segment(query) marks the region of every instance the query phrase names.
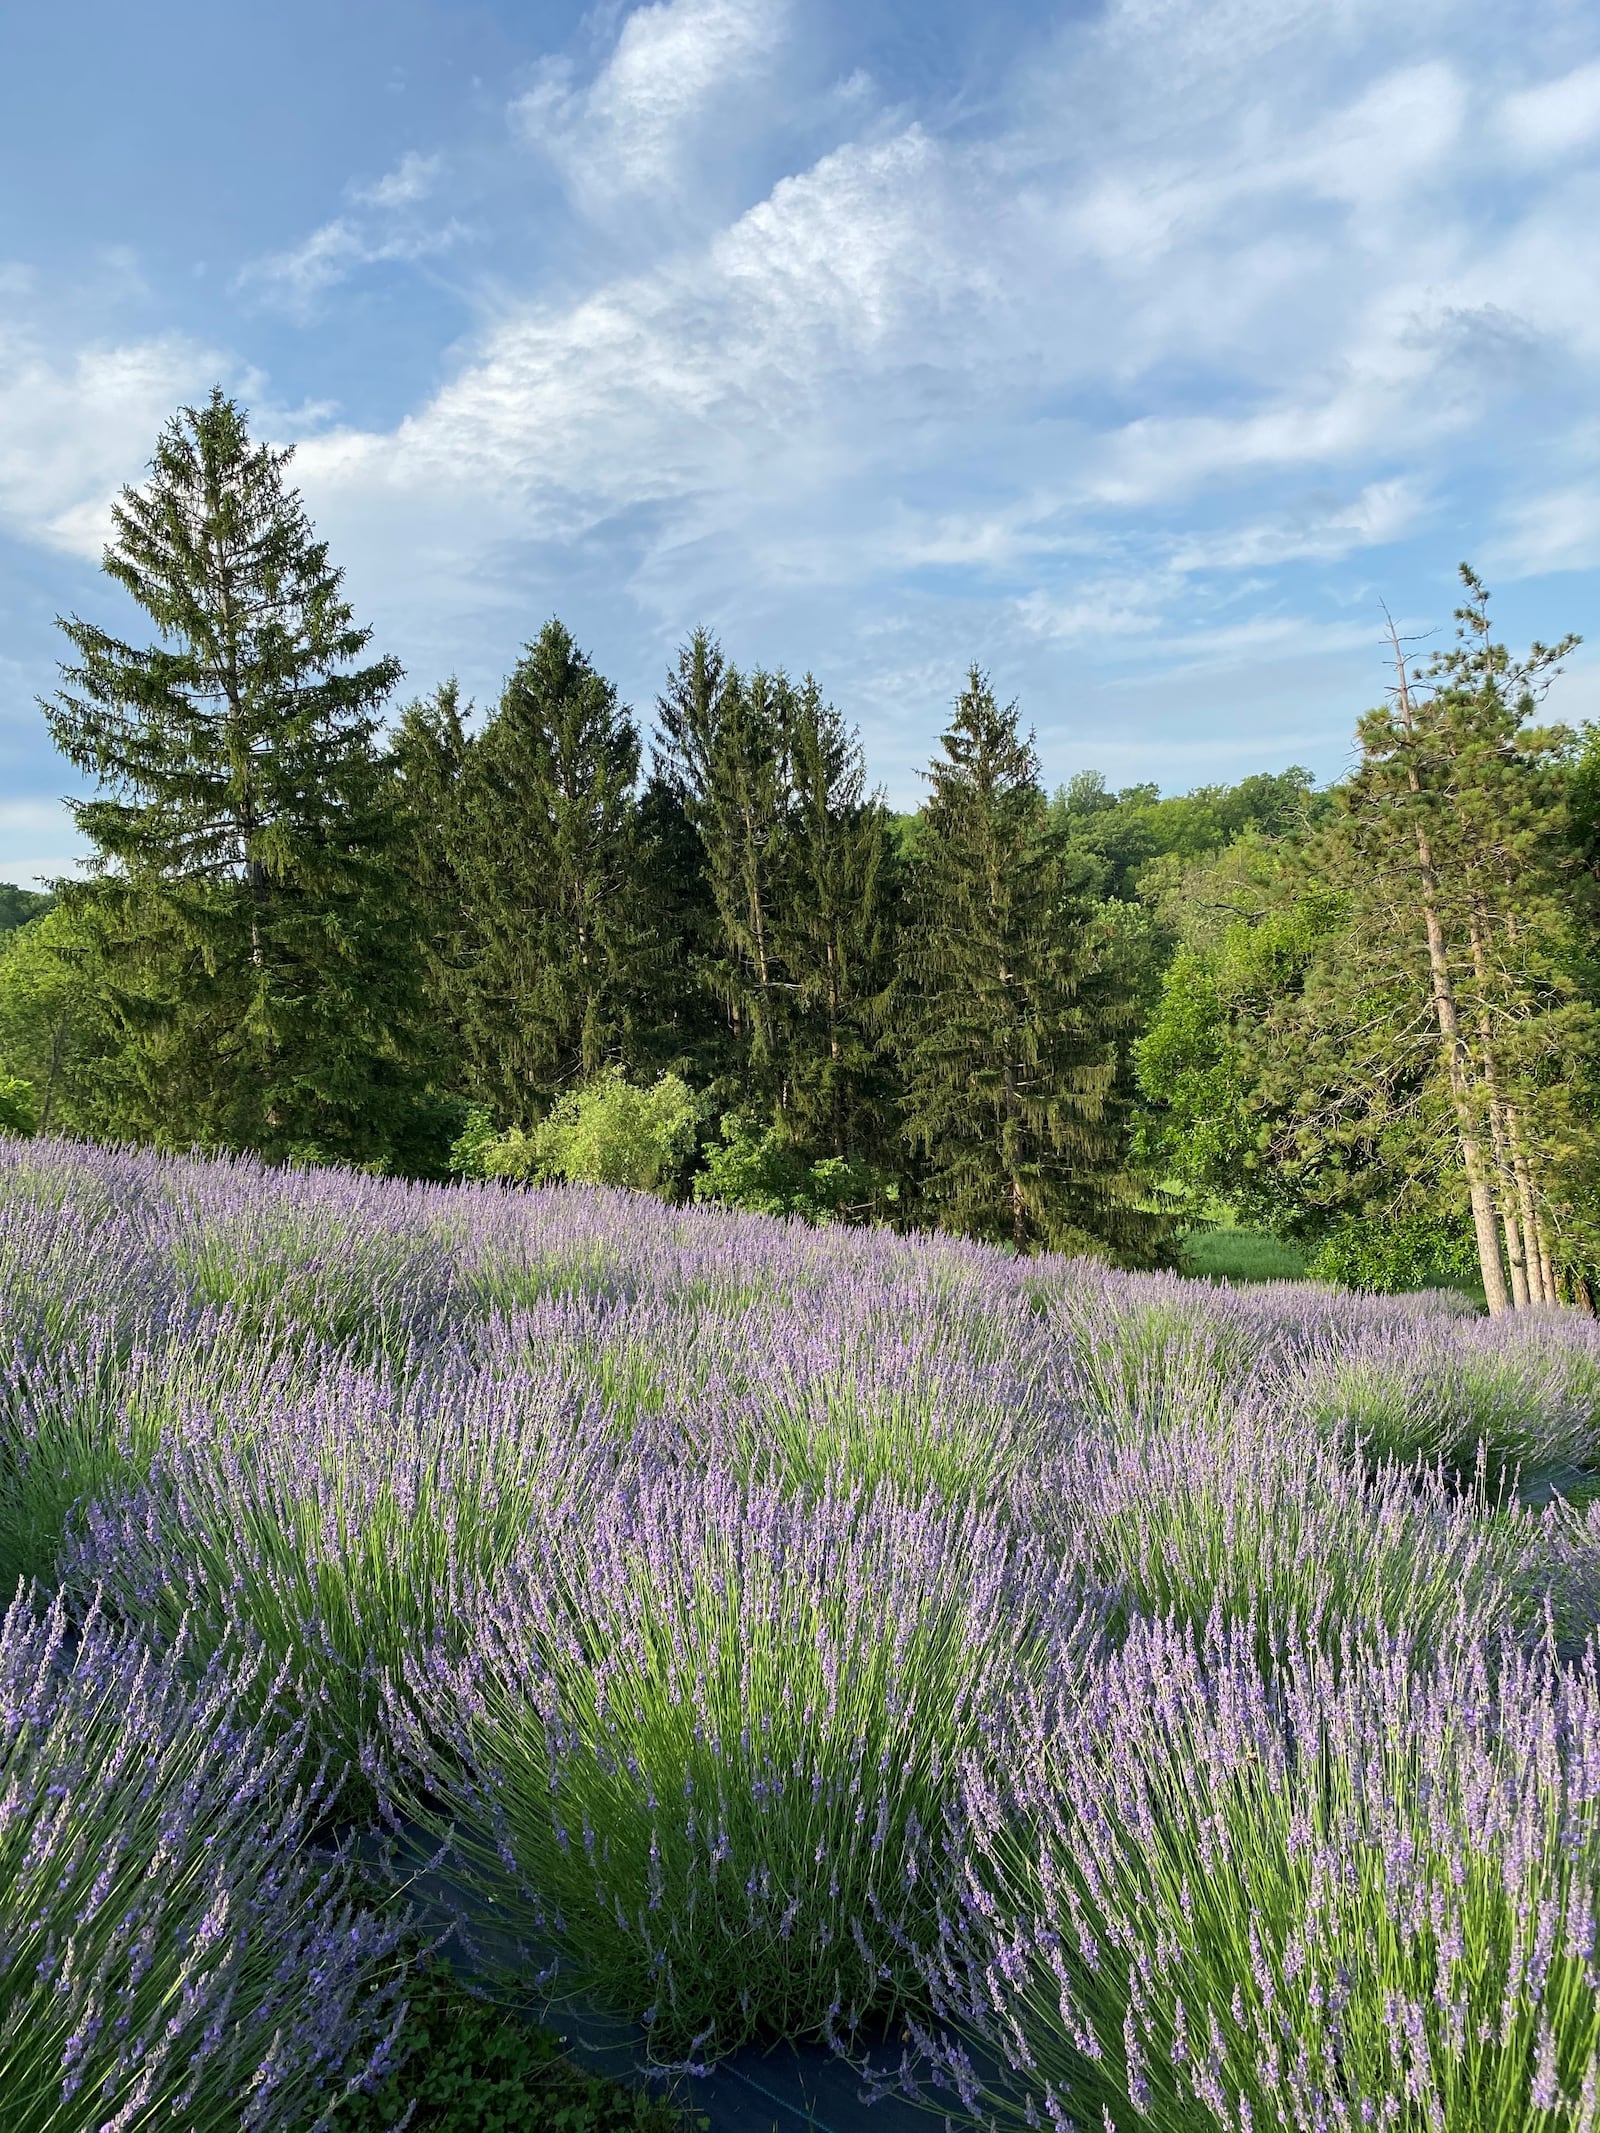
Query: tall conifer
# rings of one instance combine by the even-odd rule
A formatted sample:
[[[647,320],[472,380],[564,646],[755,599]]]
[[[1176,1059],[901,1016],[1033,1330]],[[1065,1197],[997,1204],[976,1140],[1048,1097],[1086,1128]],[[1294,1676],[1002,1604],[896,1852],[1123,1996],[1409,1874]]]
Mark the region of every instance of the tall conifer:
[[[404,708],[393,737],[394,805],[400,833],[399,847],[424,961],[435,1076],[444,1087],[459,1088],[463,1073],[463,997],[468,950],[461,884],[454,858],[456,822],[469,743],[458,685],[453,678],[436,689],[431,697],[415,701]]]
[[[777,1103],[782,1089],[785,1005],[774,930],[787,824],[788,793],[781,679],[758,672],[747,678],[727,662],[711,633],[700,629],[683,649],[657,706],[660,767],[701,841],[705,880],[718,921],[702,976],[724,1006],[741,1081],[763,1105]]]
[[[891,1118],[894,1091],[887,1037],[894,991],[898,879],[892,829],[881,794],[868,792],[861,740],[809,677],[784,693],[784,729],[789,788],[789,823],[772,931],[789,998],[782,1107],[792,1139],[817,1152],[883,1158],[897,1122]]]
[[[636,786],[639,736],[613,685],[599,674],[559,621],[551,620],[514,670],[495,713],[467,751],[451,828],[452,862],[460,885],[467,947],[462,989],[463,1035],[473,1092],[489,1100],[505,1123],[528,1126],[538,1121],[561,1090],[610,1062],[627,1062],[636,1009],[649,984],[650,939],[640,904]]]
[[[1099,968],[1088,910],[1069,892],[1064,840],[1049,818],[1032,741],[1019,736],[1015,706],[998,707],[987,679],[973,667],[934,766],[912,867],[903,1048],[908,1136],[925,1162],[924,1193],[942,1227],[1031,1247],[1100,1243],[1129,1258],[1149,1255],[1156,1224],[1138,1213],[1115,1108],[1118,1036],[1132,1015],[1126,989]]]
[[[336,571],[283,473],[290,454],[251,442],[244,411],[218,389],[202,409],[184,408],[162,434],[146,486],[122,491],[103,567],[157,625],[158,642],[138,648],[77,617],[61,624],[77,655],[45,712],[58,747],[100,785],[74,812],[96,850],[92,878],[66,891],[69,904],[94,911],[109,1013],[123,1040],[117,1115],[105,1127],[141,1138],[260,1150],[269,1156],[390,1160],[413,1127],[421,967],[394,857],[394,827],[376,735],[380,709],[401,673],[393,658],[361,663],[372,633],[356,625]]]

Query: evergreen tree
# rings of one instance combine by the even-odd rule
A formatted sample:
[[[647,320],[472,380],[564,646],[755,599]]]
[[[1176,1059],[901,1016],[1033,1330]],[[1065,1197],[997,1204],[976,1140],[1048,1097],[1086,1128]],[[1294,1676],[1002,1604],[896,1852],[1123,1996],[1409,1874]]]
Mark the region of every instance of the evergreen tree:
[[[932,789],[916,843],[912,872],[904,1059],[908,1135],[925,1162],[924,1191],[942,1227],[1010,1241],[1017,1247],[1104,1245],[1122,1257],[1149,1257],[1157,1247],[1158,1222],[1138,1211],[1115,1101],[1117,1038],[1131,1016],[1126,992],[1100,968],[1087,908],[1069,890],[1064,838],[1049,820],[1032,742],[1019,736],[1015,706],[1000,708],[985,677],[974,667],[929,778]]]
[[[379,711],[401,672],[392,658],[360,663],[369,641],[283,472],[290,454],[251,443],[243,410],[217,390],[203,409],[184,409],[162,434],[146,487],[123,491],[103,567],[155,622],[160,641],[140,649],[79,618],[61,624],[76,654],[56,698],[43,706],[58,747],[99,784],[99,796],[74,809],[97,854],[91,879],[62,891],[69,908],[94,912],[106,998],[127,1070],[108,1129],[162,1142],[256,1149],[271,1158],[334,1157],[377,1164],[396,1159],[417,1121],[420,964],[395,862],[393,821],[376,736]]]
[[[466,750],[450,832],[450,856],[460,887],[467,950],[461,989],[463,1039],[472,1093],[491,1103],[503,1123],[526,1128],[540,1120],[561,1091],[608,1064],[629,1061],[637,1009],[650,990],[652,946],[642,903],[635,787],[641,747],[629,713],[559,621],[551,620],[513,671],[494,716]]]
[[[707,877],[706,854],[681,790],[663,768],[658,758],[641,794],[639,809],[639,873],[647,885],[654,955],[648,997],[638,1016],[634,1047],[644,1065],[683,1076],[694,1088],[729,1092],[737,1084],[739,1061],[723,997],[707,975],[720,967],[722,953],[720,924]]]
[[[790,1140],[822,1154],[882,1158],[894,1129],[891,1110],[896,1095],[886,1035],[892,1010],[897,942],[898,872],[893,834],[881,794],[868,794],[860,739],[807,676],[799,687],[783,691],[784,734],[789,780],[789,817],[772,930],[789,1002],[781,1099],[782,1120]]]
[[[777,958],[775,922],[787,827],[788,781],[785,757],[785,690],[783,679],[758,672],[747,679],[728,663],[710,632],[700,628],[683,649],[656,711],[661,738],[657,767],[700,839],[706,883],[718,922],[701,978],[723,1005],[742,1090],[763,1108],[782,1104],[785,1000]]]
[[[455,825],[460,804],[461,782],[469,745],[457,682],[453,678],[425,699],[406,705],[396,728],[392,748],[394,786],[392,802],[400,829],[400,850],[424,961],[435,1081],[444,1087],[459,1086],[464,1069],[462,1033],[464,976],[468,955],[461,885],[453,855]]]
[[[1570,644],[1535,647],[1517,664],[1490,637],[1484,588],[1467,568],[1456,648],[1413,671],[1392,634],[1398,680],[1388,702],[1359,721],[1360,763],[1337,797],[1338,816],[1306,852],[1306,869],[1342,903],[1341,924],[1268,1023],[1273,1080],[1279,1093],[1298,1091],[1282,1139],[1292,1161],[1357,1175],[1402,1154],[1409,1193],[1449,1192],[1453,1174],[1463,1184],[1490,1313],[1556,1300],[1564,1213],[1557,1185],[1561,1147],[1583,1131],[1567,1096],[1595,1042],[1594,1017],[1573,976],[1572,891],[1559,765],[1568,736],[1527,727],[1539,693]]]

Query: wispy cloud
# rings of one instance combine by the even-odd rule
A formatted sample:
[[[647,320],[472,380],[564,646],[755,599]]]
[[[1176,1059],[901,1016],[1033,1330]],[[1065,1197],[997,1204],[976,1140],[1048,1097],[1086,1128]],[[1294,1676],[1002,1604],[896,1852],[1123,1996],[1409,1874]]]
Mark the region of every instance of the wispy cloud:
[[[602,212],[643,195],[660,200],[679,189],[710,129],[738,122],[737,100],[772,72],[788,30],[789,0],[656,0],[629,13],[609,57],[590,81],[581,82],[570,59],[550,59],[510,108],[513,125],[524,140],[547,155],[560,171],[576,201],[588,212]]]
[[[1498,115],[1502,135],[1519,155],[1541,161],[1561,158],[1580,150],[1600,151],[1600,61],[1593,61],[1553,79],[1509,95],[1501,105]]]
[[[372,183],[351,186],[348,197],[367,214],[342,214],[317,227],[300,244],[247,263],[234,280],[242,294],[305,323],[315,315],[318,299],[359,269],[381,263],[418,261],[449,251],[470,233],[455,218],[429,226],[409,212],[431,196],[443,168],[444,157],[409,151],[395,168]]]
[[[411,262],[439,255],[460,243],[467,233],[462,225],[454,221],[433,229],[375,234],[356,222],[342,216],[316,229],[298,246],[251,263],[237,277],[237,287],[260,302],[305,322],[314,315],[317,299],[362,267],[387,262]]]
[[[1563,0],[1530,0],[1515,21],[1480,0],[1119,1],[1060,12],[980,94],[925,95],[845,24],[832,45],[794,0],[651,0],[593,10],[570,50],[483,99],[513,123],[354,182],[308,237],[245,269],[248,295],[314,327],[352,274],[465,241],[447,213],[468,166],[487,273],[475,329],[450,314],[445,379],[393,422],[360,405],[304,434],[297,472],[365,603],[420,673],[509,655],[535,608],[588,616],[639,701],[673,633],[703,616],[798,664],[815,660],[870,718],[888,771],[925,747],[929,705],[974,654],[1057,723],[1137,747],[1276,753],[1278,737],[1334,730],[1322,706],[1365,701],[1378,583],[1424,615],[1449,606],[1448,568],[1465,552],[1510,575],[1600,567],[1600,526],[1586,481],[1600,409],[1600,29]],[[108,480],[136,471],[162,412],[222,362],[189,342],[129,335],[124,349],[23,358],[0,340],[0,515],[86,554]],[[530,153],[553,178],[530,215]],[[1160,679],[1184,672],[1181,713]]]
[[[215,379],[236,374],[236,367],[217,351],[177,333],[53,357],[36,336],[15,326],[0,329],[0,521],[13,531],[75,555],[96,559],[109,532],[109,498],[124,481],[137,477],[176,404],[201,397]]]
[[[443,157],[439,154],[425,156],[416,151],[408,151],[394,169],[370,184],[354,187],[352,195],[359,204],[386,209],[402,208],[416,204],[431,194],[443,169]]]

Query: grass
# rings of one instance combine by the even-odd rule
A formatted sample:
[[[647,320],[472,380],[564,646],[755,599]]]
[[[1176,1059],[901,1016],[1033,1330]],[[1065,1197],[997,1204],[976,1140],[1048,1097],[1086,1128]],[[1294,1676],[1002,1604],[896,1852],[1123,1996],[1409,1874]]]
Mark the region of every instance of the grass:
[[[1300,1250],[1267,1232],[1230,1227],[1189,1230],[1181,1242],[1182,1271],[1199,1279],[1245,1283],[1305,1280],[1307,1263]]]

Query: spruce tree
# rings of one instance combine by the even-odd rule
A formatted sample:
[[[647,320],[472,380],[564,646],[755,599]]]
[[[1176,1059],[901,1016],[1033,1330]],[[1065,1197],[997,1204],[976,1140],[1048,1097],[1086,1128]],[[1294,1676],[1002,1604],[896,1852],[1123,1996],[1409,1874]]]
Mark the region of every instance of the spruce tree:
[[[337,571],[283,475],[290,454],[251,442],[244,411],[218,389],[202,409],[184,408],[162,434],[146,486],[122,491],[103,567],[157,626],[158,642],[138,648],[77,617],[61,624],[77,655],[45,712],[58,747],[100,786],[74,813],[96,850],[90,880],[63,891],[70,907],[94,914],[109,1013],[125,1068],[112,1130],[158,1141],[258,1150],[271,1159],[333,1157],[380,1164],[394,1159],[416,1123],[420,962],[398,874],[376,722],[401,670],[391,657],[361,663],[372,633],[356,624]]]
[[[463,1071],[462,1029],[464,976],[468,952],[461,886],[453,855],[455,826],[469,744],[458,685],[453,678],[426,698],[405,706],[395,730],[392,747],[394,779],[392,801],[400,831],[400,854],[424,961],[434,1076],[441,1086],[459,1087]]]
[[[700,628],[684,647],[656,710],[661,739],[657,767],[701,840],[706,885],[718,920],[701,978],[723,1004],[743,1091],[763,1109],[779,1103],[783,1086],[786,1000],[778,966],[774,927],[787,824],[788,794],[782,679],[758,672],[746,678],[727,662],[710,632]]]
[[[450,829],[451,859],[460,888],[466,946],[461,992],[463,1037],[472,1092],[490,1103],[502,1123],[527,1128],[542,1118],[561,1091],[609,1063],[628,1063],[639,1002],[648,997],[653,951],[642,903],[635,787],[641,746],[629,713],[559,621],[551,620],[514,669],[493,716],[467,750]]]
[[[883,796],[868,792],[861,740],[809,677],[783,694],[784,737],[789,787],[789,821],[773,924],[776,951],[789,996],[781,1120],[792,1140],[817,1153],[882,1160],[888,1154],[895,1089],[887,1038],[894,992],[898,907],[895,844]]]
[[[1115,1103],[1119,1036],[1131,1016],[1126,990],[1099,968],[1088,908],[1069,890],[1065,840],[1049,819],[1032,741],[1019,736],[1015,706],[998,707],[987,679],[974,667],[934,765],[912,865],[903,1046],[908,1137],[925,1162],[924,1194],[942,1227],[1016,1246],[1102,1247],[1134,1260],[1152,1254],[1158,1224],[1138,1211]]]

